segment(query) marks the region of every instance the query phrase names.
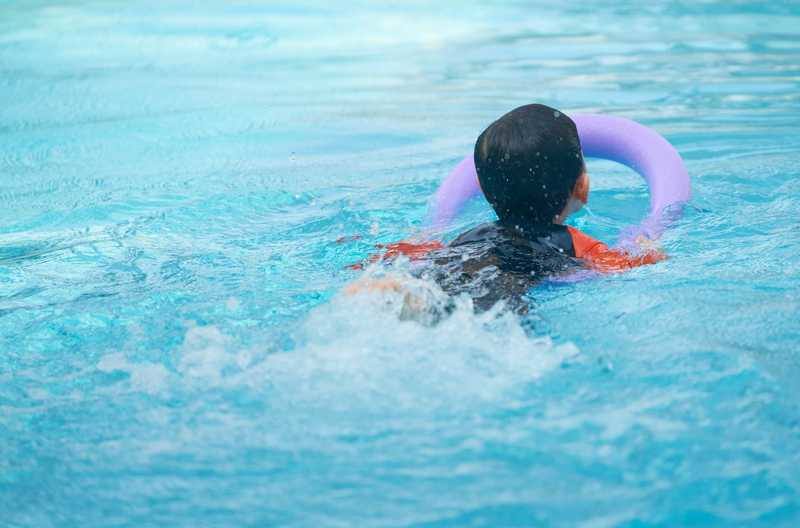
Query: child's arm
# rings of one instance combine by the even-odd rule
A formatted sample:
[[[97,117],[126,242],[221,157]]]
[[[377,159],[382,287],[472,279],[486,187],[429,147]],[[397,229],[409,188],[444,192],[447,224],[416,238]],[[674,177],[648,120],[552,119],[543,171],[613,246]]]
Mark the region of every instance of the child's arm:
[[[350,296],[369,294],[373,295],[388,296],[388,300],[393,298],[402,302],[399,308],[398,316],[402,321],[411,319],[423,322],[428,317],[435,317],[434,309],[435,305],[430,296],[413,287],[413,282],[405,281],[400,277],[393,277],[389,276],[380,278],[362,278],[346,286],[343,290],[344,294]]]
[[[361,293],[374,292],[378,293],[395,292],[401,292],[404,288],[402,283],[397,279],[390,277],[378,278],[380,279],[363,278],[349,284],[343,289],[344,293],[348,295],[353,295]]]
[[[620,250],[612,249],[605,244],[591,237],[572,227],[568,226],[567,228],[572,238],[575,256],[586,261],[594,268],[602,272],[618,272],[644,265],[654,264],[667,258],[665,254],[656,248],[646,248],[644,253],[636,255]],[[642,243],[643,248],[646,243]]]
[[[413,261],[423,259],[431,252],[438,249],[442,249],[444,246],[441,242],[434,240],[416,243],[414,242],[402,241],[386,245],[380,244],[376,245],[377,248],[387,250],[382,254],[372,254],[365,262],[372,263],[382,260],[387,262],[395,259],[402,255]],[[348,266],[349,269],[354,269],[359,270],[364,268],[364,262],[359,262]]]

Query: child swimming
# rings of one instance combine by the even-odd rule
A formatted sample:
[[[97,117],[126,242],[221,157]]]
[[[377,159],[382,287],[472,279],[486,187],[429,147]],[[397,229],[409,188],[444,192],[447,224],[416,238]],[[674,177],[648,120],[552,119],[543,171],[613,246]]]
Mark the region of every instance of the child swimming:
[[[639,239],[643,250],[639,255],[613,249],[564,223],[568,216],[579,210],[587,203],[590,183],[586,170],[576,125],[565,113],[541,104],[531,104],[514,109],[493,122],[476,140],[474,158],[481,190],[497,215],[497,221],[480,225],[460,235],[447,245],[432,243],[417,245],[406,243],[390,245],[384,259],[391,259],[402,254],[423,263],[414,274],[434,282],[449,296],[468,294],[476,310],[485,311],[501,300],[519,314],[528,310],[524,296],[535,284],[548,277],[587,267],[602,272],[614,272],[660,261],[667,258],[647,240]],[[364,279],[349,286],[345,292],[386,291],[405,293],[406,302],[418,307],[423,304],[418,295],[411,294],[407,283],[394,276],[380,279]]]

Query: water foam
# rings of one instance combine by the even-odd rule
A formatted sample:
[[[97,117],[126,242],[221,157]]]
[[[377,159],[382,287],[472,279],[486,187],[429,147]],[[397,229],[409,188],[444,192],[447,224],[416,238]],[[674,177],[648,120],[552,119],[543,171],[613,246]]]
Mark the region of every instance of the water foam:
[[[290,350],[270,352],[281,348],[268,340],[247,349],[216,325],[201,326],[189,323],[173,369],[167,370],[163,365],[131,363],[121,354],[112,354],[103,358],[98,365],[100,371],[127,371],[130,375],[130,389],[153,394],[173,389],[246,388],[276,408],[289,406],[295,412],[302,408],[378,412],[419,409],[439,410],[502,401],[513,401],[514,394],[580,352],[573,343],[556,344],[548,337],[532,337],[525,329],[520,318],[500,305],[485,313],[476,314],[468,298],[458,298],[450,314],[435,322],[436,317],[410,317],[403,294],[392,292],[370,293],[356,295],[338,294],[329,302],[314,309],[291,333],[296,345]],[[405,275],[404,280],[417,295],[427,295],[428,303],[441,303],[445,294],[434,285]]]
[[[312,312],[299,330],[297,350],[270,355],[258,375],[269,381],[276,394],[290,394],[293,402],[311,405],[327,405],[335,408],[365,405],[373,409],[448,408],[510,398],[513,393],[579,353],[573,344],[556,345],[549,337],[530,337],[518,317],[499,306],[483,314],[475,314],[468,298],[457,299],[455,311],[436,324],[404,317],[405,305],[403,295],[395,292],[371,293],[352,296],[342,294]]]

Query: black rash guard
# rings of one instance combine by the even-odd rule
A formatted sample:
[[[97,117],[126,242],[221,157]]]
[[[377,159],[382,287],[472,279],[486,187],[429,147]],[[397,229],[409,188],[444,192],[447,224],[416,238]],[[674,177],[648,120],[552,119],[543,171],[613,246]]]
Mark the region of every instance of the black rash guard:
[[[444,291],[452,296],[465,292],[471,297],[477,311],[485,311],[501,300],[505,300],[510,308],[519,313],[527,312],[528,305],[523,298],[532,286],[546,277],[582,267],[581,262],[575,258],[575,251],[570,233],[565,226],[553,224],[523,229],[506,227],[497,222],[480,225],[462,234],[445,247],[431,251],[423,258],[431,264],[423,267],[419,276],[436,281]]]

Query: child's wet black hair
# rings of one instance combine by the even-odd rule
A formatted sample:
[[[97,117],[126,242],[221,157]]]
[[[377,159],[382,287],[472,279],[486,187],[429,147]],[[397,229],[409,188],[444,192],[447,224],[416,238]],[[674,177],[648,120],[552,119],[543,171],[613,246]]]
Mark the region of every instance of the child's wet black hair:
[[[503,224],[511,226],[526,226],[552,223],[555,216],[561,213],[566,204],[571,192],[584,169],[584,163],[576,125],[568,116],[553,108],[539,104],[530,104],[512,110],[491,124],[477,139],[474,151],[474,157],[481,189]]]

